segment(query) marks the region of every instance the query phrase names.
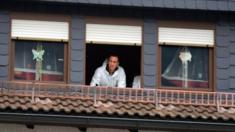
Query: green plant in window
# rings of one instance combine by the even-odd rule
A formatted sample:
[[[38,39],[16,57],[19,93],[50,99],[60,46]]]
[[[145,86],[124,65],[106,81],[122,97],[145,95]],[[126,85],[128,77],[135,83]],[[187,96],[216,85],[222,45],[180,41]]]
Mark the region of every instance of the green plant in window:
[[[36,60],[36,74],[35,72],[36,75],[35,80],[41,80],[42,68],[43,54],[44,56],[45,50],[43,50],[43,46],[41,44],[37,44],[36,49],[37,50],[33,49],[32,50],[33,56],[33,60]]]

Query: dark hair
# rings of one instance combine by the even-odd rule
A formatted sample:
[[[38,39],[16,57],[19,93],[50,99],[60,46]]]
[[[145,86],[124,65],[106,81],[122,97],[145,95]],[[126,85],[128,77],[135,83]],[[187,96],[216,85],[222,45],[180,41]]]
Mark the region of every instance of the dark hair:
[[[112,53],[111,55],[110,53],[107,59],[109,60],[111,56],[112,57],[117,57],[119,62],[119,56],[116,54]]]

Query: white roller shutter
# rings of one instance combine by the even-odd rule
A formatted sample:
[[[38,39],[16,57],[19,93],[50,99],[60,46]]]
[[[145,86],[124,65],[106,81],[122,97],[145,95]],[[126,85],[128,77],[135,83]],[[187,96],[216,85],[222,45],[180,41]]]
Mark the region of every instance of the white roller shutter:
[[[68,41],[69,37],[69,26],[68,22],[63,22],[47,21],[29,20],[25,20],[13,19],[12,22],[12,29],[11,36],[14,40],[14,38],[34,40],[47,40],[64,41]]]
[[[198,46],[213,46],[214,44],[214,30],[199,29],[195,29],[177,28],[159,27],[159,43],[161,44],[165,43],[166,44],[177,44],[181,45]]]
[[[86,27],[86,42],[89,43],[91,42],[99,44],[99,43],[104,44],[113,44],[130,45],[141,45],[142,41],[142,31],[141,26],[133,26],[119,25],[115,25],[97,24],[87,24]]]

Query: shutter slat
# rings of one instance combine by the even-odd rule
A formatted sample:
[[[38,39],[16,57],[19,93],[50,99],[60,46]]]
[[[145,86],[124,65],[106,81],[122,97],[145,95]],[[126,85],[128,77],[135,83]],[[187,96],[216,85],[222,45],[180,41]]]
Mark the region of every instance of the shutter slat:
[[[69,26],[68,22],[59,22],[45,21],[29,20],[25,20],[13,19],[12,22],[12,30],[11,34],[12,38],[16,38],[33,39],[42,39],[46,40],[48,39],[68,41],[69,35]]]
[[[159,43],[162,44],[162,43],[169,44],[178,44],[194,46],[213,46],[214,44],[214,32],[213,30],[201,29],[193,29],[177,28],[159,27]]]
[[[130,45],[134,44],[138,45],[141,45],[142,41],[142,31],[141,26],[133,26],[119,25],[115,25],[97,24],[87,24],[86,27],[86,42],[100,43],[107,44],[113,44]]]

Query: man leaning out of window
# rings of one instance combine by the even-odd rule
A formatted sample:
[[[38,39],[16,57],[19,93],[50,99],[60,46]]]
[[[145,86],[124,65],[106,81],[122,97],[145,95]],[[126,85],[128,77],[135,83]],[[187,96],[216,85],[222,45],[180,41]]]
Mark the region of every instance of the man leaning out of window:
[[[103,65],[97,68],[93,76],[91,81],[90,86],[99,86],[116,87],[122,88],[126,87],[126,75],[124,69],[120,66],[119,65],[119,57],[117,55],[113,54],[112,54],[108,57],[107,61],[104,62]]]

